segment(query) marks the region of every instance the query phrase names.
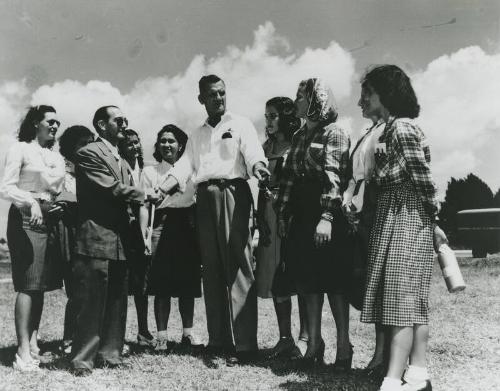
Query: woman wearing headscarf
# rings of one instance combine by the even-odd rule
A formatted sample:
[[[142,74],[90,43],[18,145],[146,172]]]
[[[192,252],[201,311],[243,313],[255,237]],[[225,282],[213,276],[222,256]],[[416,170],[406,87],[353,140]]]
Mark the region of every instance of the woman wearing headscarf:
[[[256,260],[256,269],[255,276],[258,296],[262,298],[273,298],[278,324],[280,337],[278,342],[271,350],[268,357],[273,358],[280,356],[296,356],[301,354],[300,345],[302,345],[304,352],[308,340],[305,319],[303,299],[299,297],[299,306],[300,328],[298,342],[296,346],[291,331],[291,313],[292,305],[291,296],[295,291],[291,283],[281,249],[285,242],[278,236],[278,221],[274,206],[278,191],[284,161],[290,149],[292,136],[300,126],[300,120],[296,117],[294,103],[292,99],[285,97],[274,97],[267,101],[265,108],[266,132],[267,138],[263,145],[264,152],[269,163],[268,168],[271,173],[268,183],[259,189],[257,214],[257,221],[259,232],[259,242],[255,252]]]
[[[291,148],[285,163],[277,201],[277,209],[280,235],[287,238],[285,259],[290,268],[290,272],[299,295],[303,295],[305,302],[309,340],[303,363],[307,365],[323,362],[325,344],[321,336],[321,319],[324,293],[328,293],[330,303],[337,327],[337,345],[336,368],[349,366],[352,359],[352,348],[350,344],[348,331],[349,317],[348,303],[344,295],[345,289],[345,276],[348,270],[341,246],[346,234],[346,222],[341,210],[342,193],[345,189],[347,180],[346,173],[349,156],[349,138],[346,132],[335,123],[338,115],[331,90],[321,79],[312,78],[302,81],[299,85],[295,102],[297,117],[305,119],[305,123],[293,136]]]
[[[420,107],[408,76],[396,65],[383,65],[376,67],[367,73],[362,82],[361,102],[365,115],[383,120],[386,126],[375,147],[375,179],[378,186],[378,198],[375,219],[372,229],[369,246],[366,292],[360,321],[384,325],[387,329],[386,337],[390,346],[388,369],[380,389],[384,391],[399,390],[432,390],[426,366],[426,350],[429,331],[428,324],[428,307],[429,289],[433,266],[433,239],[438,244],[446,239],[436,227],[435,218],[438,208],[436,189],[430,172],[430,153],[426,137],[414,120],[419,115]],[[402,377],[409,359],[410,365]]]
[[[8,214],[7,237],[11,260],[14,288],[17,293],[15,308],[15,322],[18,345],[13,368],[23,371],[30,371],[39,369],[37,335],[41,317],[45,292],[62,288],[62,269],[60,259],[59,242],[55,228],[56,223],[51,214],[55,199],[62,189],[65,173],[64,158],[56,151],[52,151],[55,141],[55,136],[60,125],[55,108],[47,105],[40,105],[30,108],[21,124],[17,142],[12,145],[7,154],[3,180],[0,186],[0,196],[12,203]]]

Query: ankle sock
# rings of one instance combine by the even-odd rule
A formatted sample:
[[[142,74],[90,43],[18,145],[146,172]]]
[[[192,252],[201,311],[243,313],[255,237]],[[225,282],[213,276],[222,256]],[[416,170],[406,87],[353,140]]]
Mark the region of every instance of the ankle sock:
[[[401,389],[402,383],[400,379],[391,378],[387,377],[384,377],[382,384],[380,387],[379,391],[400,391]]]
[[[162,339],[167,339],[167,330],[161,330],[163,331],[158,331],[157,334],[157,338]]]
[[[190,328],[183,328],[183,336],[187,336],[191,335],[192,331],[192,327]]]
[[[403,378],[404,381],[409,384],[413,384],[423,382],[427,380],[429,380],[429,375],[428,371],[426,367],[422,367],[411,365],[409,365],[407,370],[405,372]]]

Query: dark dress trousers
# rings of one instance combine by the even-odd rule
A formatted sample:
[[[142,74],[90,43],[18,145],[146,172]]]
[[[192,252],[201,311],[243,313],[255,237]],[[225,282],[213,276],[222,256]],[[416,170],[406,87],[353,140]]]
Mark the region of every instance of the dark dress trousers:
[[[138,237],[132,230],[134,226],[130,205],[143,202],[144,194],[142,190],[131,185],[125,164],[115,157],[109,148],[101,139],[82,148],[77,152],[76,167],[76,187],[78,206],[78,218],[75,242],[75,262],[73,267],[75,283],[75,294],[79,310],[72,354],[72,368],[93,368],[96,355],[105,364],[115,365],[121,363],[121,353],[124,341],[127,307],[127,272],[126,261],[129,251],[128,245]]]

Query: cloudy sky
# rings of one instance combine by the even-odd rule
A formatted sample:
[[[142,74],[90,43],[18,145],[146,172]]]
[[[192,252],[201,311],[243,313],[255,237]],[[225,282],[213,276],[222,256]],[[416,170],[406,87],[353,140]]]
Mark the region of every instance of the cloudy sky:
[[[264,102],[274,95],[294,96],[299,80],[317,75],[328,80],[339,103],[342,125],[346,127],[355,141],[366,125],[356,104],[359,97],[359,77],[369,64],[395,63],[410,73],[422,107],[420,122],[431,143],[434,174],[442,194],[450,177],[461,177],[472,171],[485,180],[495,192],[500,186],[499,164],[500,138],[500,2],[496,0],[411,0],[403,2],[399,0],[178,0],[81,0],[0,0],[0,157],[14,140],[20,119],[29,104],[49,103],[55,106],[63,123],[62,128],[75,124],[90,125],[95,108],[105,104],[118,104],[129,118],[130,126],[141,133],[146,154],[150,156],[154,135],[166,123],[175,123],[189,132],[204,118],[203,108],[197,101],[197,82],[202,74],[216,73],[226,80],[229,108],[252,119],[262,134]],[[1,202],[0,219],[4,219],[7,203]],[[5,232],[5,223],[0,221],[0,237]],[[0,162],[0,176],[4,170]]]

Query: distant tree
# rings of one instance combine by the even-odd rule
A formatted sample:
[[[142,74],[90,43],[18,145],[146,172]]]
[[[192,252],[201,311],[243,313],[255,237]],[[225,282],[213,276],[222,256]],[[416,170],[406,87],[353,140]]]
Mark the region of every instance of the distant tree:
[[[499,188],[496,193],[494,197],[493,198],[493,207],[495,207],[500,208],[500,188]]]
[[[451,178],[447,188],[444,201],[441,206],[441,210],[439,214],[440,224],[447,234],[451,243],[456,243],[457,226],[456,213],[461,210],[468,209],[488,208],[494,206],[494,199],[492,191],[487,184],[478,177],[471,173],[466,178],[460,179]]]

